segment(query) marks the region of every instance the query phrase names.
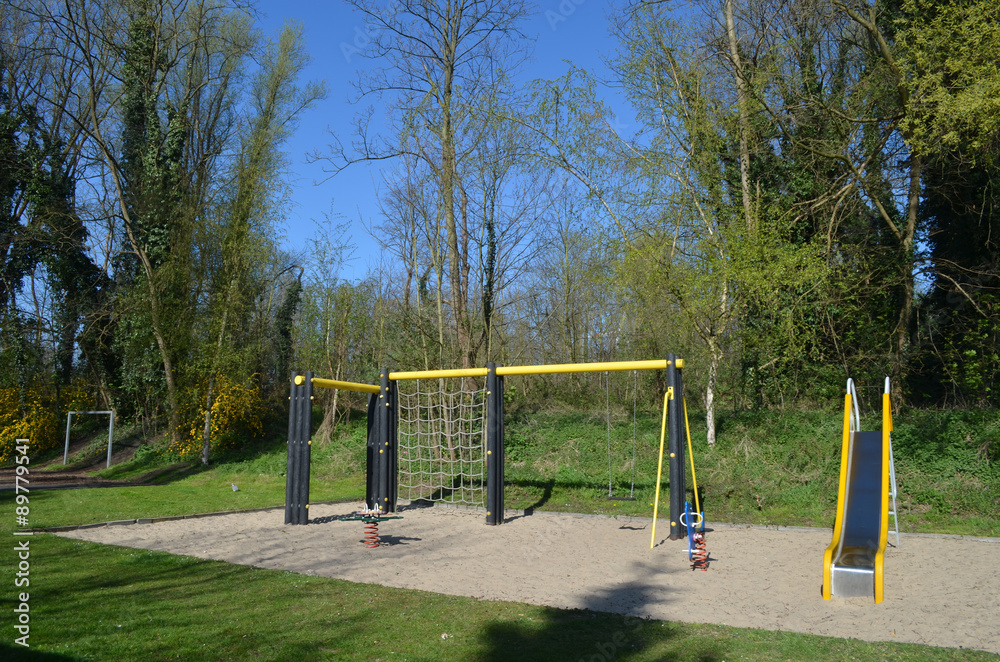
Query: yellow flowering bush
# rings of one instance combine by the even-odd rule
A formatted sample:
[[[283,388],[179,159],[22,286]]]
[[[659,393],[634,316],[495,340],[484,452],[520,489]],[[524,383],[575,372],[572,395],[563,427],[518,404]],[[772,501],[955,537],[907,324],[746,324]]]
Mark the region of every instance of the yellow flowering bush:
[[[59,447],[64,439],[64,424],[67,411],[90,409],[91,398],[86,388],[79,384],[62,389],[62,405],[58,406],[55,388],[50,386],[43,387],[33,386],[26,389],[23,410],[20,401],[20,390],[16,388],[0,388],[0,463],[10,462],[15,456],[17,439],[28,439],[33,457]]]
[[[211,416],[211,445],[213,451],[228,450],[234,448],[239,440],[260,435],[263,431],[263,423],[268,408],[261,397],[259,386],[252,385],[253,377],[246,383],[237,382],[223,375],[217,375],[215,380]],[[208,385],[206,380],[196,398],[190,401],[183,411],[182,438],[169,448],[169,452],[183,458],[196,457],[201,453],[204,431],[206,396]]]

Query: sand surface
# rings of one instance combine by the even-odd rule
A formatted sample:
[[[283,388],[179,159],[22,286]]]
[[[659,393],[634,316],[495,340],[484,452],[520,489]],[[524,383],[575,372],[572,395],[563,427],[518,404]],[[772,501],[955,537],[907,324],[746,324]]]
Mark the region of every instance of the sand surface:
[[[822,555],[832,536],[824,529],[770,529],[715,525],[706,536],[711,562],[708,572],[691,571],[684,541],[669,541],[666,522],[657,523],[657,546],[650,550],[651,520],[536,513],[530,516],[511,516],[502,526],[486,526],[483,512],[443,507],[403,507],[400,519],[380,523],[381,547],[367,550],[361,543],[363,523],[336,519],[357,510],[361,504],[312,505],[311,522],[305,526],[283,525],[284,509],[249,513],[75,530],[59,534],[74,538],[322,576],[492,600],[507,600],[564,608],[584,608],[673,621],[713,623],[880,641],[899,641],[1000,652],[1000,542],[994,539],[903,535],[899,548],[886,550],[883,604],[864,598],[822,600]]]

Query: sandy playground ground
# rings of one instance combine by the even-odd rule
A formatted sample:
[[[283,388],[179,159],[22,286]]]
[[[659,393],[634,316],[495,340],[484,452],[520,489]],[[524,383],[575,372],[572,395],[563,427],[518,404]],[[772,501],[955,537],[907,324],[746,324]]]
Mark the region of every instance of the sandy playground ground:
[[[899,549],[887,549],[883,604],[862,598],[822,600],[822,555],[832,536],[829,530],[710,525],[707,540],[711,563],[708,572],[691,571],[684,541],[670,541],[667,522],[657,522],[657,546],[650,550],[651,520],[539,513],[528,516],[513,513],[502,526],[486,526],[484,512],[444,507],[402,507],[400,519],[381,522],[381,547],[367,550],[361,543],[363,523],[336,519],[357,510],[361,504],[314,505],[309,526],[285,526],[283,509],[237,514],[81,529],[60,533],[67,537],[341,579],[492,600],[516,601],[562,608],[583,608],[673,621],[711,623],[880,641],[898,641],[1000,652],[1000,540],[951,536],[903,535]]]

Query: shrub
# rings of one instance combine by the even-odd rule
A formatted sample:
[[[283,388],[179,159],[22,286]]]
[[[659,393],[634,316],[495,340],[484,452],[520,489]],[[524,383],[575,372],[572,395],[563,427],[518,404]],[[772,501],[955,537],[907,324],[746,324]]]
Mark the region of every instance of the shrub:
[[[261,396],[260,387],[253,384],[253,376],[245,383],[237,382],[223,375],[218,375],[215,381],[211,414],[211,450],[215,452],[230,450],[236,447],[241,439],[260,436],[263,431],[263,425],[267,412],[267,406]],[[182,414],[182,438],[169,447],[167,453],[185,459],[198,456],[202,450],[205,415],[205,395],[208,387],[207,378],[201,388],[189,401]]]
[[[17,439],[29,439],[32,457],[36,457],[57,448],[63,440],[61,422],[69,411],[90,408],[91,400],[88,389],[81,384],[75,384],[59,392],[52,386],[44,387],[33,386],[25,389],[23,406],[21,402],[21,390],[17,388],[0,388],[0,463],[10,462],[14,457]]]

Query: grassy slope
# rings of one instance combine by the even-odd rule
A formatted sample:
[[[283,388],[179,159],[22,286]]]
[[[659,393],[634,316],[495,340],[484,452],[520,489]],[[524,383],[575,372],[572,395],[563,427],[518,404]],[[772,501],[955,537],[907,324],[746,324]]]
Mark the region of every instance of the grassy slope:
[[[696,412],[691,412],[693,443],[700,500],[709,521],[830,527],[834,520],[840,463],[841,423],[839,411],[822,412],[746,413],[721,419],[716,447],[708,448]],[[899,497],[899,522],[901,531],[1000,536],[1000,457],[1000,416],[990,411],[949,413],[915,411],[897,418],[893,434]],[[651,515],[657,466],[660,423],[658,412],[639,413],[636,428],[635,501],[608,501],[608,434],[603,412],[546,412],[507,422],[506,507],[645,516]],[[65,491],[41,492],[37,498],[47,503],[40,527],[139,517],[175,515],[281,505],[284,500],[285,444],[280,436],[274,442],[231,453],[206,471],[195,463],[164,472],[156,479],[163,485],[114,489],[122,496],[98,501]],[[364,425],[361,421],[339,439],[313,446],[311,501],[363,499]],[[632,492],[632,415],[623,413],[611,422],[612,489],[616,496]],[[109,479],[133,478],[169,463],[152,452],[139,452],[131,462],[97,473]],[[660,508],[666,508],[666,466]]]
[[[693,444],[700,499],[709,521],[831,527],[835,516],[842,433],[840,412],[827,412],[747,413],[721,419],[717,445],[709,449],[695,412],[691,412]],[[903,531],[1000,536],[1000,463],[989,452],[1000,453],[1000,422],[995,412],[968,412],[951,415],[917,411],[897,418],[893,435],[898,488],[900,527]],[[608,501],[608,434],[602,412],[541,414],[507,425],[507,506],[514,508],[534,507],[547,509],[649,516],[654,499],[660,427],[657,413],[637,416],[635,502]],[[611,425],[612,485],[614,495],[628,495],[631,490],[632,433],[630,416],[623,416]],[[668,490],[661,488],[661,509]],[[689,469],[687,485],[692,488]]]

